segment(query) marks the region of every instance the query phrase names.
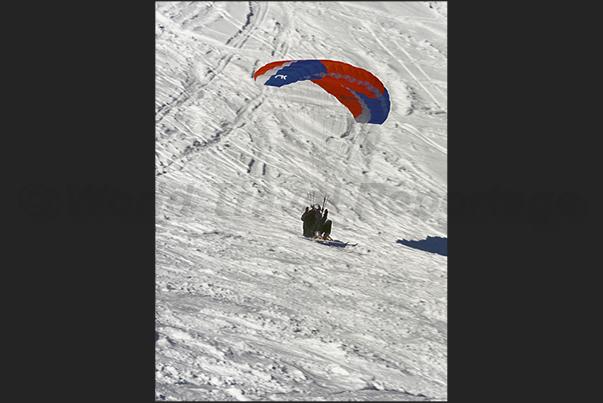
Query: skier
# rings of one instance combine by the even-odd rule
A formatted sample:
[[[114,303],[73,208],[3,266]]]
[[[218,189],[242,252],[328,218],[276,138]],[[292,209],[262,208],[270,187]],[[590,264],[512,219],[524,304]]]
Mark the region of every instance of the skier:
[[[330,236],[331,231],[332,227],[332,221],[328,217],[328,209],[324,209],[324,214],[321,218],[317,220],[314,229],[315,229],[315,233],[314,237],[319,239],[323,239],[328,241],[332,240]]]
[[[301,219],[303,222],[303,235],[306,237],[312,237],[313,233],[314,233],[313,229],[316,222],[315,212],[313,209],[311,210],[307,206],[304,213],[302,214]]]

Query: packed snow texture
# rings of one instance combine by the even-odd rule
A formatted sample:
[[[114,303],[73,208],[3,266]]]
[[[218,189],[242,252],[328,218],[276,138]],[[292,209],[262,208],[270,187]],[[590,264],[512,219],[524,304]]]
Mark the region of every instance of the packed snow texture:
[[[399,243],[400,239],[419,241],[428,237],[446,237],[447,175],[447,5],[441,2],[156,2],[156,12],[156,400],[447,400],[447,257]],[[383,125],[358,125],[335,109],[319,118],[332,123],[328,129],[319,129],[321,120],[312,118],[316,107],[282,98],[253,81],[254,70],[273,60],[328,59],[343,61],[370,71],[386,85],[392,102],[390,115]],[[302,237],[301,215],[313,192],[318,203],[329,193],[328,207],[333,224],[332,238],[359,244],[342,248],[330,247]]]

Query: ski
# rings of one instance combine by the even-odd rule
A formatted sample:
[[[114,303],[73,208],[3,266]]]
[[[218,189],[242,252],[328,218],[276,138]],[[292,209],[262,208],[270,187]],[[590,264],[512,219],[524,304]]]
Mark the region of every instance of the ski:
[[[353,246],[357,246],[358,244],[356,243],[352,244],[348,242],[344,242],[339,240],[334,239],[329,241],[328,240],[312,238],[307,238],[321,244],[329,246],[340,247]]]

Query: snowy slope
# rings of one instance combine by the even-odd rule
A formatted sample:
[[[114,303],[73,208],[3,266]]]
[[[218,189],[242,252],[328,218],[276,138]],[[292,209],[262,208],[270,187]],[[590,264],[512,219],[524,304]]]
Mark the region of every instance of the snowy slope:
[[[432,235],[446,237],[447,3],[355,2],[197,2],[187,3],[157,2],[156,15],[156,400],[443,400],[447,398],[447,258],[396,243],[401,238],[420,240]],[[387,87],[393,104],[385,124],[364,130],[345,122],[351,136],[326,139],[318,131],[300,131],[295,118],[252,80],[255,69],[271,61],[310,58],[337,59],[372,71]],[[334,225],[332,237],[359,243],[357,247],[332,248],[301,238],[301,216],[310,190],[321,196],[326,189],[331,195],[328,206]]]

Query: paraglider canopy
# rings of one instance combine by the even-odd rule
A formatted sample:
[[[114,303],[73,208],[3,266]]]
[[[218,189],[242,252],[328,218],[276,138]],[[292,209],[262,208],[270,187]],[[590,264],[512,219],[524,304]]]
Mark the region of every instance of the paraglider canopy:
[[[319,86],[327,92],[332,95],[352,113],[356,122],[361,123],[381,124],[387,119],[390,109],[390,101],[388,91],[380,80],[368,71],[343,62],[330,60],[288,60],[268,63],[257,70],[254,75],[254,80],[266,86],[280,87],[302,81],[309,80]]]

